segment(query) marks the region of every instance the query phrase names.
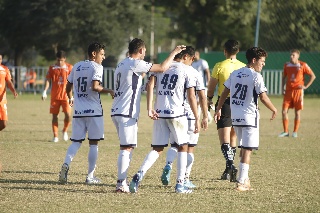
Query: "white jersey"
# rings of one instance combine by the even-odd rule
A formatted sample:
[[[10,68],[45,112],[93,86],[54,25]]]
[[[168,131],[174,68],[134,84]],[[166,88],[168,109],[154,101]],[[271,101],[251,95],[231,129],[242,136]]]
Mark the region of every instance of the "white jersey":
[[[174,118],[178,117],[185,116],[184,104],[185,100],[185,93],[187,88],[193,87],[192,83],[189,81],[186,71],[189,66],[179,62],[173,62],[170,66],[168,70],[163,73],[157,73],[152,75],[156,77],[156,97],[154,110],[159,114],[159,118]]]
[[[188,66],[188,69],[186,69],[187,77],[188,75],[189,79],[192,79],[189,84],[191,86],[195,88],[195,91],[198,91],[205,90],[205,87],[203,82],[202,77],[199,72],[192,67],[193,66]],[[188,119],[195,119],[195,117],[192,111],[189,103],[187,97],[185,97],[185,102],[184,104],[185,108],[185,112]]]
[[[103,66],[93,61],[86,60],[77,63],[74,65],[72,70],[68,78],[68,82],[73,83],[74,103],[73,107],[74,111],[73,116],[74,118],[79,117],[92,117],[103,116],[103,110],[101,105],[100,94],[92,90],[92,81],[96,80],[102,83],[103,70]]]
[[[143,60],[139,60],[131,58],[132,57],[128,57],[121,61],[118,65],[115,71],[114,76],[114,83],[115,87],[114,92],[114,99],[113,104],[111,110],[111,116],[121,116],[138,119],[140,110],[140,106],[142,78],[142,74],[149,72],[153,64],[147,62]]]
[[[258,105],[258,96],[262,93],[267,92],[267,88],[266,88],[261,74],[247,67],[244,67],[239,69],[232,72],[230,76],[224,84],[230,91],[230,97],[231,117],[233,126],[246,126],[257,127],[258,123],[259,116]]]
[[[207,61],[202,59],[198,59],[200,60],[195,61],[192,63],[192,67],[197,70],[200,74],[201,76],[201,78],[203,81],[204,86],[206,81],[205,70],[210,68],[209,67],[209,66]]]

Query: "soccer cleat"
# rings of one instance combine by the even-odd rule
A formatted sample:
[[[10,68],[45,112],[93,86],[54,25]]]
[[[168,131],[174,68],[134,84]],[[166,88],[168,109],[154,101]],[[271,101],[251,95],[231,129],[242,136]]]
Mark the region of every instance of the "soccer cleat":
[[[278,137],[289,137],[289,133],[285,132],[283,132],[279,134]]]
[[[59,138],[58,137],[54,137],[52,141],[52,142],[56,142],[55,143],[59,141]]]
[[[233,164],[231,167],[230,178],[230,182],[237,182],[237,174],[238,170]]]
[[[130,193],[129,186],[128,187],[127,183],[121,184],[123,183],[117,183],[116,188],[116,192],[119,193]]]
[[[139,171],[139,172],[134,175],[131,182],[129,186],[129,189],[131,193],[136,193],[138,189],[140,183],[142,179],[142,172]]]
[[[221,178],[219,179],[224,180],[230,180],[230,176],[231,170],[227,168],[226,168],[221,176]]]
[[[297,138],[298,136],[297,132],[293,132],[292,135],[292,137]]]
[[[181,184],[176,184],[175,188],[175,192],[178,193],[192,193],[192,190],[187,187],[184,185],[180,183]]]
[[[247,191],[252,190],[250,183],[250,181],[251,180],[247,179],[243,182],[245,183],[239,183],[238,181],[236,188],[237,191]]]
[[[164,185],[168,185],[170,181],[170,176],[172,168],[171,167],[168,163],[164,168],[163,171],[161,178],[162,184]]]
[[[63,137],[64,141],[68,141],[69,140],[68,133],[67,132],[63,132]]]
[[[186,181],[185,179],[184,186],[190,189],[196,188],[196,184],[195,186],[188,178]]]
[[[64,163],[61,168],[61,170],[59,174],[59,182],[62,184],[66,184],[67,182],[67,177],[69,168],[68,164]]]
[[[87,177],[85,182],[87,182],[85,183],[89,185],[100,184],[101,182],[101,180],[100,179],[96,177],[92,177],[92,178]]]

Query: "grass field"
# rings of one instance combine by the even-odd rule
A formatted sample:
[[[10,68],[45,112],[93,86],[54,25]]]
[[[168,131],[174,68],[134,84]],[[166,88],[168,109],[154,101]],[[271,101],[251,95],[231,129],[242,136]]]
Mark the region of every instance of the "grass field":
[[[115,129],[110,118],[109,110],[112,102],[110,96],[102,96],[102,103],[105,110],[105,140],[99,143],[99,155],[96,174],[104,183],[96,186],[89,186],[84,184],[87,171],[88,144],[86,140],[70,166],[68,185],[59,185],[57,181],[61,165],[70,142],[64,142],[61,135],[58,143],[50,142],[52,138],[51,125],[51,116],[49,112],[49,100],[43,102],[39,95],[24,94],[14,100],[12,96],[8,95],[8,107],[9,119],[7,128],[0,133],[0,159],[2,166],[2,171],[0,175],[0,212],[320,212],[320,159],[319,154],[320,106],[320,98],[306,98],[298,138],[278,138],[277,135],[282,131],[281,112],[281,99],[277,97],[271,97],[278,110],[278,115],[275,121],[269,122],[271,113],[261,104],[260,138],[260,149],[253,154],[249,173],[254,191],[241,193],[234,190],[235,184],[218,180],[224,168],[224,161],[221,153],[215,124],[211,123],[207,132],[201,132],[199,144],[195,153],[195,161],[191,175],[193,183],[198,186],[192,194],[178,194],[174,193],[175,168],[173,171],[170,186],[163,187],[160,180],[160,176],[165,163],[165,154],[161,156],[144,178],[137,194],[118,194],[114,192],[117,178],[117,161],[119,145]],[[143,96],[138,137],[138,147],[134,152],[133,158],[129,171],[129,181],[139,168],[145,156],[150,150],[152,131],[152,122],[146,115],[146,100]],[[290,132],[293,128],[293,111],[290,110]],[[61,134],[64,115],[60,114],[59,129]]]

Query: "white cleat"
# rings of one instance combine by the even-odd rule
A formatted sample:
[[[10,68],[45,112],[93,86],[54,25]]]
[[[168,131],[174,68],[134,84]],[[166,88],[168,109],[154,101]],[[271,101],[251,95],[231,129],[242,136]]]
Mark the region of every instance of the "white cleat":
[[[68,133],[67,132],[63,132],[63,137],[64,141],[68,141],[69,140]]]
[[[52,141],[53,142],[55,143],[59,141],[59,138],[58,137],[54,137]]]

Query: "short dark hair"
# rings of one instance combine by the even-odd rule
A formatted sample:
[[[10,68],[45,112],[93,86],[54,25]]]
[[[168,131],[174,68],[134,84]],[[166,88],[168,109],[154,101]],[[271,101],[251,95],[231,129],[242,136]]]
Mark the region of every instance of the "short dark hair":
[[[195,49],[191,46],[186,46],[186,48],[179,53],[175,55],[174,59],[182,59],[184,55],[188,55],[192,57],[195,55]]]
[[[225,42],[224,47],[224,48],[228,54],[234,55],[238,53],[240,48],[240,44],[237,40],[229,39],[229,40]]]
[[[246,58],[249,64],[250,63],[251,63],[254,58],[257,60],[258,60],[263,57],[267,57],[267,52],[263,49],[259,47],[253,47],[249,48],[246,52]]]
[[[105,45],[101,44],[98,42],[95,42],[91,43],[88,47],[88,56],[91,57],[92,57],[92,52],[96,52],[96,53],[100,52],[100,50],[105,48]]]
[[[62,58],[66,58],[66,52],[62,50],[60,50],[56,53],[56,57],[60,59]]]
[[[129,55],[132,54],[138,53],[138,52],[140,48],[145,47],[145,43],[142,39],[136,38],[135,38],[129,42],[129,46],[128,47],[129,51]]]
[[[290,50],[290,53],[298,53],[296,54],[300,55],[300,51],[297,49],[294,49]]]

